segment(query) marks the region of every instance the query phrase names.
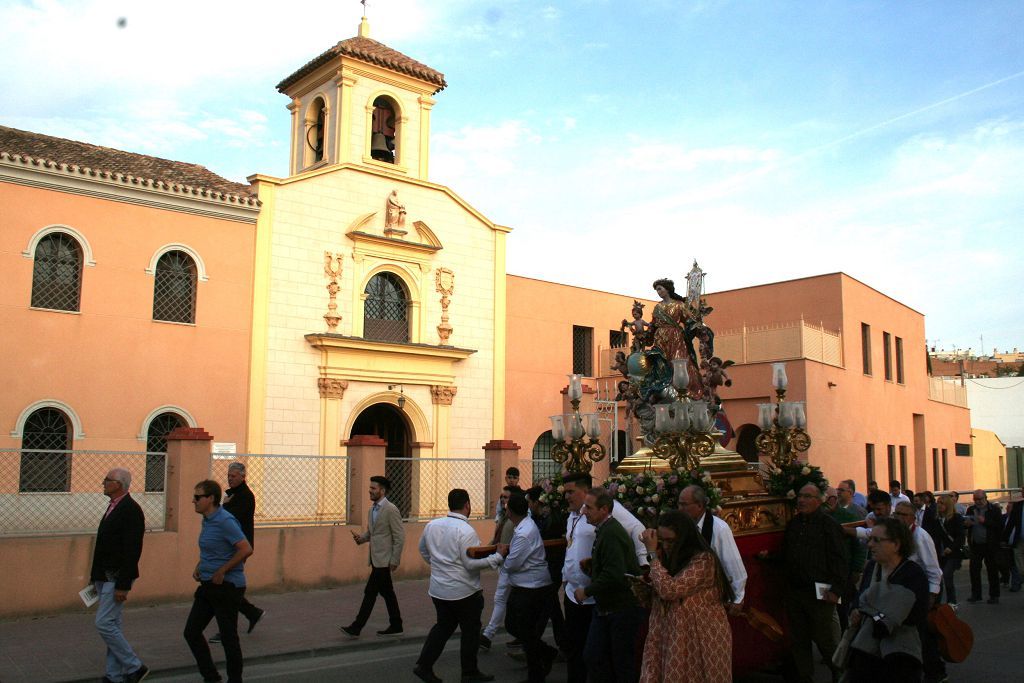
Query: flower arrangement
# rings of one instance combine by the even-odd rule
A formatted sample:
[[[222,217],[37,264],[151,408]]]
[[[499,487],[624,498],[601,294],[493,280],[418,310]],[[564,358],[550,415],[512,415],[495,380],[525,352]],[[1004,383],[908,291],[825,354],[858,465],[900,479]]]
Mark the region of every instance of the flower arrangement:
[[[673,471],[658,473],[648,471],[632,474],[613,474],[604,484],[617,503],[622,505],[650,528],[656,527],[659,516],[662,512],[677,508],[679,494],[685,487],[696,484],[702,487],[707,495],[709,509],[716,510],[721,502],[722,492],[720,488],[716,487],[709,472],[695,471]]]
[[[781,466],[771,463],[766,466],[766,475],[763,475],[763,479],[771,495],[784,496],[792,500],[796,498],[797,493],[804,485],[813,484],[823,493],[829,484],[820,468],[800,461]]]
[[[544,479],[538,483],[542,488],[542,492],[540,498],[541,503],[548,506],[552,513],[557,515],[564,519],[568,517],[568,506],[564,496],[563,475],[559,474],[549,478]]]

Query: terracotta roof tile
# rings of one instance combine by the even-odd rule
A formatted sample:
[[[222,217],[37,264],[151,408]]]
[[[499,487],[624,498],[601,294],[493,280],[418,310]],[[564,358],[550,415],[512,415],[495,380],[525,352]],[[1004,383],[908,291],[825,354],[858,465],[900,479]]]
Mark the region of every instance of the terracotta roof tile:
[[[255,205],[259,204],[252,186],[230,181],[199,165],[164,159],[26,131],[0,126],[0,155],[12,159],[50,167],[62,167],[83,174],[106,177],[138,185],[154,186],[168,190]]]
[[[403,54],[375,40],[361,36],[357,36],[339,42],[283,80],[276,86],[280,93],[309,73],[336,57],[347,56],[400,72],[424,80],[437,86],[435,93],[445,88],[447,84],[442,73]]]

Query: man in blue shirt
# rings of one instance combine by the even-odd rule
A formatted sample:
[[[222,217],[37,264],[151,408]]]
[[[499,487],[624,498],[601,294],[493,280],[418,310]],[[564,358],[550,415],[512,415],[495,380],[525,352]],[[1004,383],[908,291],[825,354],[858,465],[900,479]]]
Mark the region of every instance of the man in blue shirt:
[[[244,561],[253,551],[236,518],[221,507],[221,486],[213,480],[203,480],[196,485],[193,496],[195,511],[203,516],[202,527],[198,541],[200,556],[192,577],[201,584],[195,591],[193,605],[185,626],[184,637],[192,652],[204,681],[220,681],[220,675],[214,663],[203,631],[212,619],[216,618],[225,655],[229,683],[241,683],[243,662],[237,629],[238,612],[245,586]]]

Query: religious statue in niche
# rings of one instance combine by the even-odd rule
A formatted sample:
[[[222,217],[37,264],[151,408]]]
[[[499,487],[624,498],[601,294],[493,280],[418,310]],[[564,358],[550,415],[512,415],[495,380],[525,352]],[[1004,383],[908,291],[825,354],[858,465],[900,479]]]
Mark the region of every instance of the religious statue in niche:
[[[454,272],[444,267],[437,269],[435,276],[436,290],[442,295],[440,301],[442,308],[441,324],[437,328],[441,346],[447,346],[449,338],[453,331],[453,327],[449,323],[448,308],[450,304],[450,297],[454,290]]]
[[[386,199],[386,207],[384,232],[386,237],[400,237],[406,235],[405,224],[407,212],[405,205],[399,201],[397,191],[393,189]]]

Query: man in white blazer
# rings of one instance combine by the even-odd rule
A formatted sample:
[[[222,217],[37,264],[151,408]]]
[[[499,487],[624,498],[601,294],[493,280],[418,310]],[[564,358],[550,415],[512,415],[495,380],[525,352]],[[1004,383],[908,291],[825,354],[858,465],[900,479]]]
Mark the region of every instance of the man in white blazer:
[[[370,542],[369,562],[371,570],[359,611],[351,625],[338,627],[344,634],[352,638],[358,637],[369,618],[379,593],[383,596],[389,617],[389,628],[376,632],[380,635],[389,636],[403,633],[402,619],[392,580],[392,574],[398,567],[405,538],[400,510],[385,497],[392,487],[390,481],[385,476],[371,476],[368,494],[373,504],[368,514],[367,530],[362,534],[352,531],[353,538],[358,545]]]

